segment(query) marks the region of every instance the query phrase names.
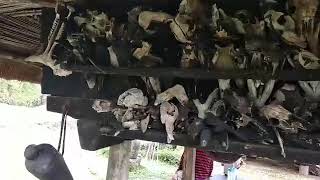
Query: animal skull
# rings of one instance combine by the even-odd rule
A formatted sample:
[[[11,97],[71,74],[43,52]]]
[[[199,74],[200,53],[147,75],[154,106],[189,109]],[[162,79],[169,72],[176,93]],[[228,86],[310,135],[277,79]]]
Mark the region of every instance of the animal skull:
[[[161,120],[162,124],[165,124],[167,135],[167,142],[170,143],[171,143],[172,140],[174,140],[173,132],[174,130],[174,123],[176,120],[179,114],[177,106],[174,105],[174,104],[167,102],[165,102],[161,104],[160,108]]]
[[[92,106],[93,109],[98,113],[111,112],[114,108],[112,102],[108,100],[96,100]]]
[[[169,19],[173,19],[174,18],[170,15],[166,13],[162,12],[160,12],[144,11],[140,13],[139,16],[138,22],[139,24],[144,30],[148,30],[149,27],[152,22],[167,23]]]
[[[152,46],[150,43],[144,41],[142,42],[142,46],[141,48],[137,48],[133,53],[133,56],[138,59],[140,60],[144,57],[150,55],[150,53]]]
[[[219,89],[216,89],[212,92],[211,92],[206,101],[203,105],[198,98],[193,100],[194,104],[197,108],[198,112],[198,117],[202,119],[205,119],[207,115],[206,114],[209,110],[210,112],[210,107],[211,107],[214,100],[217,99],[218,95],[218,93]]]
[[[267,118],[270,122],[273,125],[289,133],[297,133],[299,129],[305,129],[301,123],[296,121],[292,121],[291,119],[292,113],[280,105],[279,105],[269,104],[271,105],[267,105],[261,108],[261,114]]]
[[[92,42],[96,42],[95,38],[100,37],[106,37],[107,39],[111,39],[112,37],[112,32],[114,20],[113,18],[109,18],[105,13],[100,13],[97,11],[88,11],[89,16],[85,18],[83,17],[75,16],[74,19],[77,24],[79,27],[83,25],[84,24],[83,30],[86,35],[90,38]]]
[[[275,11],[273,10],[269,10],[264,16],[265,20],[267,24],[270,28],[275,30],[278,31],[294,31],[295,29],[295,23],[293,19],[289,16],[283,14],[285,13]]]
[[[182,105],[186,105],[188,103],[189,99],[183,86],[178,84],[173,87],[168,89],[160,94],[158,94],[154,104],[156,106],[162,103],[167,102],[174,98],[176,98]]]
[[[191,44],[192,42],[191,40],[195,30],[195,25],[193,24],[189,24],[188,25],[186,17],[179,14],[170,22],[170,28],[175,37],[179,42],[183,43],[187,43]]]
[[[311,69],[315,70],[316,69],[320,69],[320,59],[312,53],[307,51],[304,51],[304,50],[300,52],[294,57],[294,60],[300,63],[303,68],[307,69]]]
[[[302,89],[303,89],[306,94],[307,98],[308,98],[312,100],[319,100],[320,98],[320,81],[299,81],[299,84]]]
[[[235,59],[234,58],[233,54],[234,50],[233,45],[226,47],[222,47],[222,48],[217,46],[217,51],[214,56],[212,60],[212,64],[214,65],[215,69],[220,70],[226,70],[228,71],[236,69]]]
[[[215,3],[212,7],[212,20],[211,27],[216,30],[218,27],[218,21],[220,17],[219,11],[216,4]]]
[[[260,95],[259,92],[258,93],[257,88],[260,88],[261,85],[264,85],[261,82],[252,80],[253,79],[249,79],[247,80],[247,84],[249,91],[249,97],[253,102],[253,103],[256,107],[260,107],[264,106],[267,101],[271,95],[272,92],[276,81],[274,80],[269,80],[264,86],[263,92]]]
[[[187,44],[183,46],[183,53],[181,59],[181,67],[184,68],[191,68],[199,63],[198,57],[196,55],[195,51],[195,47],[193,45]]]
[[[301,35],[302,35],[303,31],[303,26],[314,22],[315,17],[319,3],[319,1],[317,0],[289,0],[288,2],[288,6],[289,10],[293,10],[292,15],[292,16],[295,21],[297,26],[296,29],[298,34]]]
[[[142,90],[135,88],[133,88],[128,90],[119,96],[118,100],[117,105],[121,106],[130,107],[128,108],[143,106],[147,106],[148,103],[148,99],[145,95],[144,97]]]

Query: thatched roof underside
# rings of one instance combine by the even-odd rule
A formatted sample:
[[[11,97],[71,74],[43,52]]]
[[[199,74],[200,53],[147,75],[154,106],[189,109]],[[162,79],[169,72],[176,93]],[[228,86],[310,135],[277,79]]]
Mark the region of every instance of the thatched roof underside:
[[[39,18],[41,14],[41,6],[37,4],[32,3],[28,3],[9,1],[0,1],[0,50],[14,53],[15,57],[16,55],[27,56],[36,53],[40,47],[40,23]]]
[[[33,55],[39,52],[41,46],[40,41],[40,19],[41,11],[42,7],[38,4],[8,0],[0,0],[0,77],[10,80],[16,80],[27,81],[36,83],[40,83],[42,76],[42,70],[40,66],[27,63],[23,61],[27,56]]]

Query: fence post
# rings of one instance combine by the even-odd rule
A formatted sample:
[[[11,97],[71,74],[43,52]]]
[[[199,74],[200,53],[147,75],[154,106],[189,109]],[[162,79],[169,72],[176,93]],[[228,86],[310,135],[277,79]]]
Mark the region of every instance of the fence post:
[[[111,147],[110,147],[108,164],[107,175],[106,180],[128,180],[129,172],[129,159],[131,147],[131,141],[126,141],[122,143]]]

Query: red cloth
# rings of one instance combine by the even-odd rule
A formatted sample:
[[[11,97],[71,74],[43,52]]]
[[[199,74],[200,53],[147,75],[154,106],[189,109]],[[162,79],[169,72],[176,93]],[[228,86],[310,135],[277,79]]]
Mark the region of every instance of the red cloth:
[[[198,180],[205,180],[209,178],[210,177],[213,170],[213,159],[208,156],[204,151],[200,150],[196,150],[196,154],[195,171],[195,179]],[[184,152],[181,158],[180,163],[178,170],[183,170],[183,163],[185,154]]]
[[[196,150],[196,154],[195,171],[195,176],[196,180],[203,180],[208,179],[211,175],[213,168],[213,159],[210,158],[204,151],[200,150]]]

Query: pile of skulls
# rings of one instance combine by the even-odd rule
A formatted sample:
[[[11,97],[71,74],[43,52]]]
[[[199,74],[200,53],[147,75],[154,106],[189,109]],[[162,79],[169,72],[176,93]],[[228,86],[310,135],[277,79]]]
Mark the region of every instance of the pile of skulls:
[[[128,22],[115,24],[115,19],[108,16],[106,12],[92,12],[88,11],[86,15],[79,14],[73,18],[80,30],[84,34],[81,38],[96,44],[98,38],[106,40],[111,63],[115,68],[124,64],[130,67],[135,67],[141,64],[146,67],[177,65],[181,68],[203,68],[216,71],[259,70],[266,72],[275,73],[285,69],[304,69],[309,70],[320,69],[320,47],[319,43],[320,23],[316,18],[319,0],[288,0],[287,7],[281,12],[271,8],[265,10],[259,15],[252,15],[248,10],[239,10],[231,14],[214,4],[197,0],[182,0],[176,15],[161,11],[153,11],[147,8],[137,7],[128,12]],[[108,107],[103,109],[99,100],[93,107],[99,112],[103,111],[112,112],[123,127],[132,130],[141,129],[144,133],[149,128],[153,122],[161,122],[166,131],[169,144],[174,138],[174,132],[182,127],[187,131],[189,125],[192,126],[193,122],[200,122],[202,130],[215,127],[215,132],[220,132],[218,126],[243,140],[250,140],[266,144],[278,142],[283,150],[285,140],[302,133],[306,134],[318,126],[320,91],[320,81],[312,81],[286,82],[275,80],[264,81],[251,79],[219,79],[215,90],[210,93],[206,101],[202,102],[196,98],[189,99],[193,87],[172,84],[172,88],[162,91],[159,80],[152,77],[143,77],[145,84],[154,93],[143,92],[141,87],[130,89],[121,95],[116,105],[111,103],[102,103]],[[159,30],[169,29],[168,41],[179,47],[177,52],[170,57],[166,56],[173,45],[150,40],[159,35]],[[125,64],[120,60],[124,51],[130,55]],[[74,46],[73,52],[91,55],[83,50]],[[198,96],[202,95],[204,87],[197,87]],[[241,131],[254,133],[243,138]],[[118,44],[126,44],[121,49]],[[178,58],[177,63],[171,62]]]
[[[105,113],[112,112],[117,120],[122,123],[122,126],[130,130],[140,130],[144,133],[146,132],[149,126],[149,122],[152,121],[160,120],[162,124],[164,124],[167,135],[167,142],[170,143],[174,138],[173,134],[174,132],[174,125],[175,121],[179,118],[179,111],[176,105],[170,101],[174,98],[178,100],[182,106],[187,104],[189,100],[184,89],[181,85],[177,85],[157,95],[156,99],[153,105],[148,105],[148,99],[143,93],[140,89],[134,88],[128,90],[119,96],[118,101],[116,107],[111,101],[101,100],[96,100],[93,105],[92,108],[99,113]]]

